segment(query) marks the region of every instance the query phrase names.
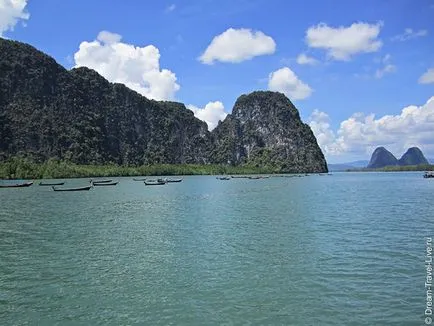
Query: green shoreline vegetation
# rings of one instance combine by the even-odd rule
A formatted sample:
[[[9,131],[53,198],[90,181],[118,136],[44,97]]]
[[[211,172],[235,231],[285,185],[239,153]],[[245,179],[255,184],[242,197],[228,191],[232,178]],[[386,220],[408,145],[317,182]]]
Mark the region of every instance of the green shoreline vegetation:
[[[0,179],[47,179],[66,178],[97,177],[144,176],[151,175],[155,176],[170,175],[210,175],[233,174],[264,174],[281,173],[278,169],[269,167],[261,168],[249,165],[237,166],[211,164],[207,165],[193,164],[160,164],[137,166],[99,165],[79,165],[64,161],[60,161],[51,159],[44,163],[36,163],[30,160],[23,158],[13,158],[6,161],[0,162]]]
[[[102,165],[80,165],[70,162],[51,159],[43,163],[36,163],[29,159],[16,157],[0,162],[0,179],[45,179],[68,178],[95,177],[148,176],[193,175],[215,175],[268,174],[282,174],[291,172],[283,172],[274,167],[258,167],[251,165],[243,165],[239,166],[212,164],[159,164],[136,166]],[[344,170],[344,172],[389,172],[412,171],[434,171],[434,165],[414,165],[412,166],[388,166],[383,168],[371,169],[365,168]],[[301,173],[295,171],[292,173]]]

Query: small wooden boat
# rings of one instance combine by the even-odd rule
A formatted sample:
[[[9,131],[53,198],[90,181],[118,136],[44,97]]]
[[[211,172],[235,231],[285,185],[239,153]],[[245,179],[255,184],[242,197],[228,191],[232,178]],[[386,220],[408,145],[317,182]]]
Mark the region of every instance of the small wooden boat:
[[[8,184],[0,184],[0,188],[13,188],[28,187],[32,185],[34,183],[32,182],[23,182],[25,183]]]
[[[105,180],[94,180],[96,181],[91,180],[90,182],[94,184],[99,183],[110,183],[114,181],[111,179],[107,179]]]
[[[216,179],[221,180],[229,180],[232,178],[228,177],[216,177]]]
[[[250,176],[248,179],[255,180],[264,178],[261,176]]]
[[[240,175],[242,176],[236,175],[237,176],[233,175],[232,174],[231,178],[241,178],[239,179],[244,178],[249,178],[249,176]]]
[[[117,181],[115,182],[101,182],[103,183],[99,182],[95,183],[94,181],[93,186],[114,186],[118,184],[119,182]]]
[[[171,183],[176,183],[181,182],[184,180],[181,178],[177,179],[166,179],[166,182]]]
[[[173,183],[181,182],[184,179],[180,178],[176,179],[162,178],[158,178],[160,179],[157,179],[158,182]],[[156,181],[154,180],[152,180],[152,181]],[[150,181],[151,181],[151,180],[147,180]]]
[[[64,182],[41,182],[40,181],[39,186],[54,186],[63,185],[66,183]]]
[[[428,171],[424,173],[423,177],[426,178],[434,178],[434,171]]]
[[[145,178],[133,178],[133,181],[144,181],[147,179]]]
[[[165,185],[166,183],[167,182],[163,182],[156,180],[152,180],[148,181],[144,181],[145,185]]]
[[[79,187],[71,188],[57,188],[54,186],[52,186],[52,189],[55,191],[87,191],[91,189],[92,187],[92,185],[88,185],[90,186]]]

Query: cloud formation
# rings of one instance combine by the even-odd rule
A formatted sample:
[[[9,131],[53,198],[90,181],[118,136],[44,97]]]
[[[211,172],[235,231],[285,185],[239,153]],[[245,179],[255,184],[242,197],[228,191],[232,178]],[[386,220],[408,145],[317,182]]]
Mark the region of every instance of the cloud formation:
[[[212,41],[204,52],[199,58],[200,61],[205,64],[212,64],[216,61],[224,62],[237,63],[254,58],[253,57],[275,53],[276,46],[275,41],[269,36],[260,31],[253,31],[249,29],[237,29],[229,28],[228,30],[214,37]]]
[[[382,23],[373,24],[363,23],[359,23],[354,23],[348,27],[341,26],[336,28],[330,27],[326,24],[322,23],[315,26],[311,26],[306,33],[306,42],[309,47],[322,49],[326,50],[329,58],[342,61],[349,61],[351,57],[357,54],[362,53],[376,52],[382,47],[382,41],[378,39]]]
[[[199,119],[206,122],[210,131],[214,129],[217,125],[219,121],[223,121],[228,114],[224,111],[223,103],[219,101],[214,102],[210,102],[203,108],[199,108],[193,105],[187,105],[187,108],[193,111],[195,116]]]
[[[318,110],[314,110],[309,119],[309,124],[315,136],[320,147],[325,154],[333,155],[337,155],[341,153],[341,150],[339,146],[336,146],[336,136],[331,128],[329,116],[324,112]]]
[[[421,76],[420,77],[418,81],[421,84],[425,84],[434,83],[434,67],[429,69]]]
[[[289,99],[294,100],[299,100],[304,99],[308,97],[312,94],[312,90],[309,85],[301,81],[297,76],[289,67],[284,67],[280,69],[269,74],[268,82],[268,86],[269,90],[273,91],[277,91],[282,93],[286,95]]]
[[[299,54],[296,60],[297,63],[301,65],[315,65],[319,63],[320,62],[316,59],[312,57],[310,57],[303,53]]]
[[[414,146],[420,147],[424,152],[430,156],[434,155],[434,139],[432,130],[434,130],[434,97],[431,97],[424,105],[420,106],[411,105],[402,109],[401,113],[397,115],[386,115],[380,118],[376,119],[374,114],[366,115],[362,113],[355,113],[349,118],[341,122],[339,129],[335,133],[330,126],[330,118],[326,113],[316,110],[312,114],[309,119],[309,124],[326,156],[349,154],[353,154],[365,156],[370,155],[377,146],[384,146],[399,156],[408,148]]]
[[[28,20],[30,16],[28,12],[24,11],[27,4],[27,0],[0,0],[0,37],[2,37],[4,32],[8,31],[12,31],[19,20]]]
[[[161,69],[159,64],[160,54],[158,48],[152,45],[141,47],[121,42],[121,35],[102,30],[98,35],[97,39],[91,42],[84,41],[80,44],[79,49],[74,55],[75,67],[84,66],[95,70],[111,82],[123,83],[128,87],[151,99],[162,100],[172,100],[180,87],[177,83],[176,75],[168,69]]]
[[[384,57],[381,61],[382,65],[383,66],[377,69],[375,74],[375,78],[379,79],[383,77],[387,74],[391,73],[396,72],[396,66],[390,63],[391,56],[392,55],[388,54],[384,56]]]
[[[399,34],[391,38],[392,41],[405,41],[421,37],[428,35],[428,31],[423,29],[418,31],[414,31],[414,30],[410,28],[406,28],[402,34]]]

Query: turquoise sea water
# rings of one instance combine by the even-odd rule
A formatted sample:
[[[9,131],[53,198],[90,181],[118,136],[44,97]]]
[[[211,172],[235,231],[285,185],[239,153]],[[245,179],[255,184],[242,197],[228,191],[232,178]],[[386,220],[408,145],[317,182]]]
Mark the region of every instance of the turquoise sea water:
[[[48,187],[34,186],[20,189],[0,189],[0,325],[371,325],[423,325],[426,300],[425,237],[434,237],[434,179],[423,179],[421,173],[336,173],[331,176],[314,175],[300,178],[273,178],[257,180],[236,179],[221,181],[209,176],[184,177],[184,182],[162,186],[146,186],[129,178],[118,178],[120,182],[116,187],[97,187],[87,192],[54,192]],[[69,186],[87,184],[87,179],[66,180]]]

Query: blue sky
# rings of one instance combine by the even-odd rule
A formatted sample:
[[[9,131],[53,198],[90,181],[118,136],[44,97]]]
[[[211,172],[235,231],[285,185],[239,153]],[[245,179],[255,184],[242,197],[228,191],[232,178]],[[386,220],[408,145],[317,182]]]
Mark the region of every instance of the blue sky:
[[[285,92],[299,110],[303,121],[310,123],[329,162],[340,162],[356,159],[369,158],[369,153],[377,146],[384,146],[400,157],[408,146],[420,146],[427,156],[434,156],[434,100],[428,103],[434,92],[434,45],[434,0],[336,1],[221,0],[217,1],[94,1],[15,0],[23,5],[17,10],[11,10],[11,0],[0,0],[0,32],[5,37],[29,43],[52,56],[61,64],[68,68],[78,65],[86,65],[97,70],[110,80],[123,82],[145,95],[159,99],[174,99],[184,103],[212,127],[225,112],[230,113],[237,96],[258,89],[271,89]],[[143,48],[153,45],[143,52],[140,61],[133,61],[130,68],[116,66],[127,52],[102,51],[114,43]],[[310,64],[301,64],[300,55],[307,57]],[[208,50],[208,61],[198,59]]]

